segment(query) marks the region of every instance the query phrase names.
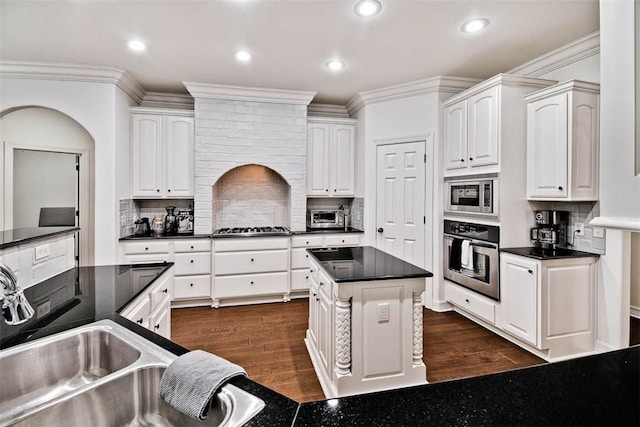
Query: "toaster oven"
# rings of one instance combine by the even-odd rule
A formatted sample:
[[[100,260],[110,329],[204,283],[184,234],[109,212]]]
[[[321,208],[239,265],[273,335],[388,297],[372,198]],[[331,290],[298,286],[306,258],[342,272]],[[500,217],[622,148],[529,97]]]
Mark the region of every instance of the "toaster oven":
[[[328,210],[307,210],[307,227],[311,229],[321,229],[344,228],[345,224],[345,214],[344,210],[336,209],[332,209]]]

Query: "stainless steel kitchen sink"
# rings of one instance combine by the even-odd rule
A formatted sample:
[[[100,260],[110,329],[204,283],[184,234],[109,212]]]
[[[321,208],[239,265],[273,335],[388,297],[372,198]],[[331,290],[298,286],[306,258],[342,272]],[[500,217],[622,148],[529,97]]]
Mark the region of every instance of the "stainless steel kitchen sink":
[[[19,346],[0,352],[0,369],[2,373],[2,386],[0,390],[0,425],[33,425],[154,426],[184,425],[241,426],[263,409],[264,401],[230,384],[226,384],[214,398],[206,420],[201,423],[178,412],[159,397],[159,383],[165,368],[176,356],[114,322],[105,320],[99,322]]]

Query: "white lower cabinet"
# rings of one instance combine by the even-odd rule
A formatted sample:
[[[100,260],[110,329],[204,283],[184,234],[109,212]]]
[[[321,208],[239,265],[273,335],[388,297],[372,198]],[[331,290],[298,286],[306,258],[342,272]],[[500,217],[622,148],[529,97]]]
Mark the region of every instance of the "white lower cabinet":
[[[540,351],[536,353],[547,360],[557,360],[592,353],[595,347],[595,301],[596,257],[543,260],[538,260],[506,253],[501,253],[501,300],[498,326],[510,335]]]
[[[171,292],[173,281],[173,272],[171,269],[159,278],[146,290],[127,305],[120,313],[124,317],[139,324],[152,331],[166,338],[170,339],[171,309]]]
[[[445,281],[445,296],[446,300],[461,309],[491,324],[495,324],[495,313],[497,304],[498,303],[477,293],[447,281]]]
[[[213,268],[214,272],[213,297],[213,307],[228,305],[250,304],[260,302],[289,301],[289,237],[267,237],[247,238],[226,238],[214,239]]]

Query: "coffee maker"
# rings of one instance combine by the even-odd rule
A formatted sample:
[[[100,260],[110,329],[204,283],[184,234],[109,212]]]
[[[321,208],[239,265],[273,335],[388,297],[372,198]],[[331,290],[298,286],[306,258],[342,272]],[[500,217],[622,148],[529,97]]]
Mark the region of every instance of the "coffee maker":
[[[536,247],[547,249],[566,248],[567,244],[567,228],[569,216],[569,212],[565,211],[549,210],[538,210],[534,212],[535,227],[531,229],[531,233],[530,237]]]

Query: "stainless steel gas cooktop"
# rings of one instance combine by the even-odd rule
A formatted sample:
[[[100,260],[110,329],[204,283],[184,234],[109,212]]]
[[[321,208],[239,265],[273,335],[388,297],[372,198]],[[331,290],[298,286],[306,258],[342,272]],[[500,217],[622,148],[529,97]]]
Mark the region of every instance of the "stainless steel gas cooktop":
[[[213,233],[214,236],[230,236],[228,237],[243,236],[247,237],[256,236],[274,236],[279,235],[286,236],[291,234],[290,230],[286,227],[280,226],[265,226],[261,227],[244,227],[222,228],[216,229]]]

